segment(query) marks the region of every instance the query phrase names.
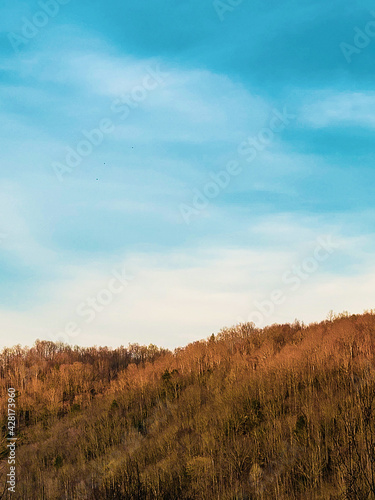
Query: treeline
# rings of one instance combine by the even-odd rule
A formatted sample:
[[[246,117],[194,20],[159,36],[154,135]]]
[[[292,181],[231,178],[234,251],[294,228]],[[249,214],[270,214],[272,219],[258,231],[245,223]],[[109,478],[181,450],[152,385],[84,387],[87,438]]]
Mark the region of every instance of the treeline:
[[[15,346],[0,353],[0,383],[2,412],[1,487],[5,484],[8,465],[6,407],[8,386],[16,388],[17,445],[16,494],[4,492],[3,498],[38,500],[77,499],[219,499],[312,499],[375,499],[375,313],[371,311],[361,315],[332,315],[324,322],[307,326],[298,322],[258,329],[252,324],[242,324],[173,352],[153,346],[131,345],[117,349],[72,347],[38,340],[31,349]]]

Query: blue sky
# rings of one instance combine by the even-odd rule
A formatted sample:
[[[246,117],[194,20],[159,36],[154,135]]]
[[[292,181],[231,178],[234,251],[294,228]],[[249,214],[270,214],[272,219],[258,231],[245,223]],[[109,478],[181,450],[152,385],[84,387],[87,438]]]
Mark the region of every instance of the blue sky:
[[[136,342],[175,347],[202,338],[240,321],[254,321],[260,325],[301,319],[307,322],[324,319],[329,310],[359,312],[371,307],[375,272],[372,256],[374,249],[374,165],[375,91],[372,84],[375,67],[375,15],[369,2],[246,1],[128,2],[72,0],[42,2],[5,0],[0,8],[1,161],[0,214],[0,303],[1,345],[32,344],[36,338],[86,345],[118,345]],[[334,241],[322,261],[316,260],[322,237]],[[295,291],[286,276],[297,273],[297,266],[305,267]]]

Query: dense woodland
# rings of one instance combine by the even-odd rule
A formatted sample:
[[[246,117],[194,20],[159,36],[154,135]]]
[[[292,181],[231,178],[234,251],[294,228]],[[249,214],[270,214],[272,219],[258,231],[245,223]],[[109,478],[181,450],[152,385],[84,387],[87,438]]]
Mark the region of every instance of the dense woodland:
[[[229,499],[375,499],[375,310],[359,315],[332,315],[325,321],[307,326],[297,322],[258,329],[252,324],[242,324],[172,352],[152,345],[146,347],[135,344],[116,349],[75,347],[38,340],[31,349],[18,346],[2,350],[0,357],[0,376],[2,443],[0,450],[0,498],[36,500],[73,499]],[[17,438],[16,494],[3,490],[8,471],[7,428],[7,388],[16,388]]]

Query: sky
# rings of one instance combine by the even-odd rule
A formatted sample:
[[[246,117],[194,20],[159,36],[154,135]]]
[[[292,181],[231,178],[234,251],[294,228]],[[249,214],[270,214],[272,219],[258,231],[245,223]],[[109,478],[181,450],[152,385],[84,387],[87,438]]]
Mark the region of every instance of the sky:
[[[224,327],[251,321],[260,326],[298,319],[307,323],[326,319],[328,311],[360,313],[374,307],[375,263],[374,213],[375,49],[375,12],[370,1],[307,1],[191,0],[187,1],[53,0],[4,0],[0,7],[1,164],[0,207],[0,346],[32,345],[37,338],[84,346],[103,345],[114,347],[136,342],[174,348],[209,336]]]

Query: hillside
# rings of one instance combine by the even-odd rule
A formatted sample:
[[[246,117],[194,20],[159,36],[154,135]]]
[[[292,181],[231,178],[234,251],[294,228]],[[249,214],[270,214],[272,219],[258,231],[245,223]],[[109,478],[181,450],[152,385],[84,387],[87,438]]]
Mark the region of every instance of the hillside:
[[[325,321],[307,326],[298,322],[257,329],[251,324],[242,324],[172,352],[152,345],[147,347],[135,344],[113,350],[105,348],[82,348],[38,340],[31,348],[14,347],[2,350],[0,357],[2,438],[1,457],[1,489],[9,471],[7,441],[7,409],[8,387],[16,388],[16,493],[4,492],[3,498],[36,500],[113,499],[366,499],[375,498],[375,311],[360,315],[343,314]]]

